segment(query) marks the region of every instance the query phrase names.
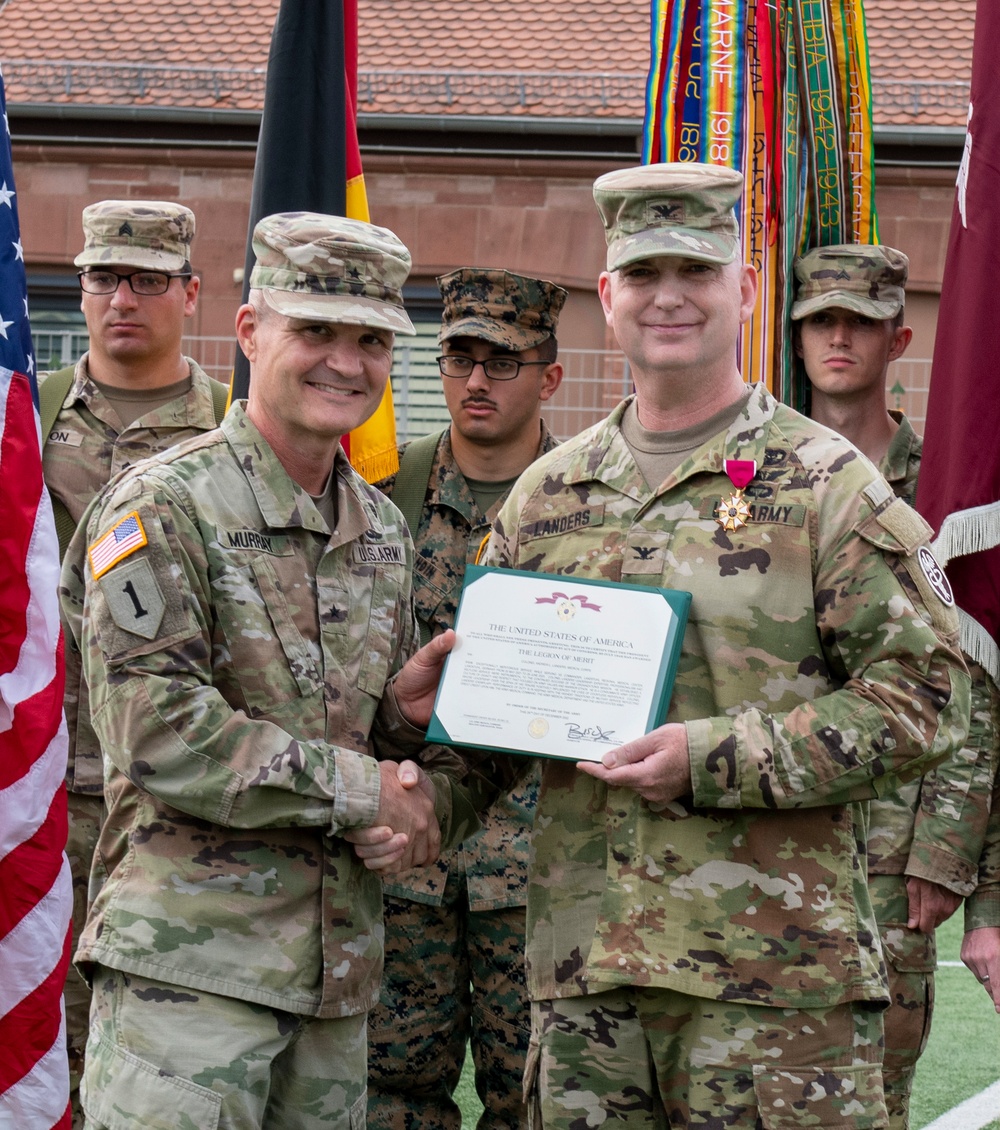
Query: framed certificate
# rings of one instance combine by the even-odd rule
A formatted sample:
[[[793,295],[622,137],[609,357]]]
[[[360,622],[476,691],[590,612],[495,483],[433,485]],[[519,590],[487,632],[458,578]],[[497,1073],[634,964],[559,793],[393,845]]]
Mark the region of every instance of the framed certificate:
[[[445,665],[427,735],[429,741],[539,756],[599,761],[605,752],[660,726],[666,717],[692,594],[642,585],[571,579],[564,575],[468,566],[455,625],[458,640]]]

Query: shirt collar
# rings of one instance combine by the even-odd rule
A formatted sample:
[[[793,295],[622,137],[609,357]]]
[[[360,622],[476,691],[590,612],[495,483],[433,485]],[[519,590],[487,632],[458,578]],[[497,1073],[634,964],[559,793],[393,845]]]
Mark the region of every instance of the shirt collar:
[[[189,366],[192,384],[186,393],[145,414],[155,414],[155,424],[159,427],[188,427],[193,430],[208,431],[217,427],[210,378],[193,358],[184,357]],[[74,379],[65,404],[81,401],[89,411],[107,423],[118,421],[117,415],[89,374],[89,350],[76,363]]]
[[[385,533],[372,501],[367,495],[364,482],[351,466],[342,448],[338,445],[335,454],[333,473],[337,500],[338,523],[336,531],[331,531],[307,491],[293,480],[245,411],[246,401],[235,401],[221,424],[221,429],[248,481],[264,520],[269,527],[277,529],[303,528],[329,537],[333,546],[359,538],[367,531]]]
[[[753,460],[762,468],[771,421],[778,403],[762,382],[751,386],[751,395],[729,428],[711,439],[685,460],[663,484],[665,490],[698,472],[725,473],[726,459]],[[592,429],[593,442],[580,446],[574,459],[570,461],[563,479],[567,483],[583,483],[594,479],[605,481],[628,479],[628,486],[619,488],[625,494],[639,500],[648,490],[621,432],[621,420],[633,396],[617,406],[610,416]],[[634,472],[631,476],[622,474],[630,469]]]
[[[473,494],[455,460],[451,443],[450,427],[445,429],[439,442],[431,470],[427,500],[430,505],[448,507],[456,511],[473,525],[479,519],[485,520],[486,516],[480,515]],[[544,420],[542,420],[539,446],[532,461],[559,444],[553,437]]]
[[[923,440],[914,430],[908,419],[900,410],[889,410],[889,414],[899,425],[879,468],[889,483],[902,481],[907,478],[911,458],[920,458]]]

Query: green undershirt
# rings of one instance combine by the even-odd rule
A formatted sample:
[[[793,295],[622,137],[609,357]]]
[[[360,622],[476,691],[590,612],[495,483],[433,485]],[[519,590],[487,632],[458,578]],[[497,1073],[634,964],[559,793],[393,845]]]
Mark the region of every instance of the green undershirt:
[[[90,374],[90,380],[109,403],[121,422],[123,431],[147,413],[188,393],[192,386],[191,374],[179,381],[171,384],[149,389],[140,389],[111,385],[97,380]]]
[[[628,405],[621,422],[621,432],[648,486],[654,491],[695,451],[721,432],[727,431],[747,403],[752,391],[748,388],[738,400],[706,420],[691,427],[674,431],[651,431],[643,427],[639,421],[636,399]]]
[[[512,478],[500,481],[477,480],[466,477],[466,482],[475,500],[477,506],[481,514],[486,515],[492,506],[511,489],[519,476],[515,476]]]

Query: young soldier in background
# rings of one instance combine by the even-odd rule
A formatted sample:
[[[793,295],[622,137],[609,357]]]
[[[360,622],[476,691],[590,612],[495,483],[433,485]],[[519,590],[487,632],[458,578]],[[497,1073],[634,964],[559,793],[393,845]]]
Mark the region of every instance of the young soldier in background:
[[[916,1065],[930,1032],[937,958],[934,931],[975,888],[996,767],[996,738],[985,671],[970,662],[973,679],[970,731],[966,744],[929,773],[883,793],[871,802],[868,847],[869,885],[887,966],[891,1004],[885,1016],[884,1083],[891,1130],[908,1130],[910,1097]],[[914,505],[923,442],[902,413],[885,408],[888,366],[905,352],[913,332],[903,323],[908,261],[903,253],[883,245],[837,245],[812,250],[796,262],[797,299],[792,309],[796,348],[811,384],[811,418],[843,435],[876,464],[898,497]]]

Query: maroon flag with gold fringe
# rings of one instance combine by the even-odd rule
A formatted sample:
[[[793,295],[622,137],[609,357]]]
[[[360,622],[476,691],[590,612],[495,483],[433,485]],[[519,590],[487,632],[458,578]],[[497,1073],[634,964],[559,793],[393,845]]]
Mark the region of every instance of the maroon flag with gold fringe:
[[[954,204],[937,326],[917,506],[937,532],[933,547],[940,564],[945,565],[960,612],[963,650],[1000,684],[1000,374],[1000,298],[995,279],[1000,240],[1000,97],[995,80],[1000,64],[1000,8],[990,0],[977,3],[967,137]]]

